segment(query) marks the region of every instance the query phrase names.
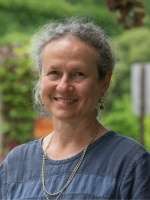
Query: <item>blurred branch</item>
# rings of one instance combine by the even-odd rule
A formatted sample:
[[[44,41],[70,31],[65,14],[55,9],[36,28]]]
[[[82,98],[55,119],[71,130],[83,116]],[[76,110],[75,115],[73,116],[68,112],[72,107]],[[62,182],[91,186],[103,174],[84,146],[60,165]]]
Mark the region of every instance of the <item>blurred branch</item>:
[[[119,23],[120,23],[125,27],[123,28],[129,29],[133,27],[135,27],[142,26],[145,14],[144,5],[143,0],[107,0],[107,5],[110,10],[114,12],[118,11],[118,19]]]

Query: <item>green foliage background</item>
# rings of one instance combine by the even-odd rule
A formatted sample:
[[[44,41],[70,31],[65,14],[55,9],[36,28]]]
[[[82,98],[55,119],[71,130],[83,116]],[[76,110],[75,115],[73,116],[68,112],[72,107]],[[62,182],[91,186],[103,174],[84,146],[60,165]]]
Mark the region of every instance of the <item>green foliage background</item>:
[[[150,0],[145,0],[145,7],[146,15],[144,25],[142,28],[137,28],[127,31],[123,29],[121,25],[117,22],[115,13],[110,12],[106,6],[106,0],[97,1],[99,0],[46,0],[43,2],[39,0],[0,0],[0,48],[4,48],[8,47],[11,51],[11,55],[8,54],[0,63],[0,91],[3,108],[3,115],[5,123],[1,126],[0,131],[7,136],[22,143],[32,138],[33,126],[34,121],[37,116],[33,109],[32,91],[36,78],[36,73],[33,68],[29,55],[30,39],[33,33],[37,31],[40,26],[52,20],[57,20],[72,16],[83,16],[93,20],[104,28],[107,34],[111,37],[113,50],[115,51],[116,57],[116,67],[115,69],[111,87],[108,93],[106,107],[105,111],[102,118],[104,124],[110,128],[137,139],[139,138],[139,120],[137,116],[135,116],[132,110],[132,101],[130,89],[130,79],[131,67],[134,62],[149,62],[150,56],[149,46],[150,46]],[[147,148],[150,148],[150,120],[148,116],[145,120],[146,134],[145,139]]]
[[[10,50],[6,57],[0,65],[0,79],[1,83],[0,86],[0,90],[2,101],[2,110],[4,122],[0,127],[0,131],[4,133],[7,138],[8,136],[10,141],[15,139],[16,142],[24,142],[28,140],[32,137],[32,123],[35,116],[33,109],[32,96],[32,92],[33,84],[35,79],[34,74],[29,61],[29,57],[27,54],[24,46],[12,46],[6,46]]]

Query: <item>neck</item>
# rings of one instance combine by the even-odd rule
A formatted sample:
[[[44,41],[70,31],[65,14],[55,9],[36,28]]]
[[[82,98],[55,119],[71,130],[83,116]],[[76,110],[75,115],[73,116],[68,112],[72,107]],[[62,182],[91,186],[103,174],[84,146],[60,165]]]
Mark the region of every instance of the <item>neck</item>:
[[[48,148],[47,149],[47,153],[51,158],[56,159],[63,159],[71,156],[76,154],[85,148],[85,146],[89,144],[93,138],[96,139],[104,134],[107,130],[100,124],[97,122],[96,118],[92,119],[91,118],[89,119],[87,118],[83,120],[76,120],[64,121],[56,119],[53,118],[53,123],[54,129],[53,133],[49,136],[47,137],[47,141],[49,141],[52,134],[52,140]]]
[[[94,133],[99,127],[100,126],[97,120],[95,119],[87,118],[85,119],[80,119],[76,120],[64,121],[56,119],[53,119],[54,130],[55,136],[63,142],[63,141],[67,143],[72,140],[75,142],[77,140],[81,140],[83,141],[87,139],[93,135]]]

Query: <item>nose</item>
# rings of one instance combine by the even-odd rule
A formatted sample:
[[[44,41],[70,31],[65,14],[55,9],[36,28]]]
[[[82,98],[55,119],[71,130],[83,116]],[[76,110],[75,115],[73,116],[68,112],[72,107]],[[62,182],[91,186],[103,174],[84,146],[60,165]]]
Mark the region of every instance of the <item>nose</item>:
[[[69,77],[67,75],[63,75],[59,81],[58,80],[57,87],[57,91],[61,92],[72,91],[73,89],[73,87],[70,80],[69,81]]]

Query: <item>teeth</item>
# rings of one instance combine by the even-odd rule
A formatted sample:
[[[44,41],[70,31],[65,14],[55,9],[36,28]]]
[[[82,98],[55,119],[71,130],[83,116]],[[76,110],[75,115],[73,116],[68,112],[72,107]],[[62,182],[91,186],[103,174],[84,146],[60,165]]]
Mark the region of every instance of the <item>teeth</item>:
[[[55,100],[59,101],[60,100],[68,102],[72,102],[76,100],[76,99],[69,98],[59,97],[54,97]]]

